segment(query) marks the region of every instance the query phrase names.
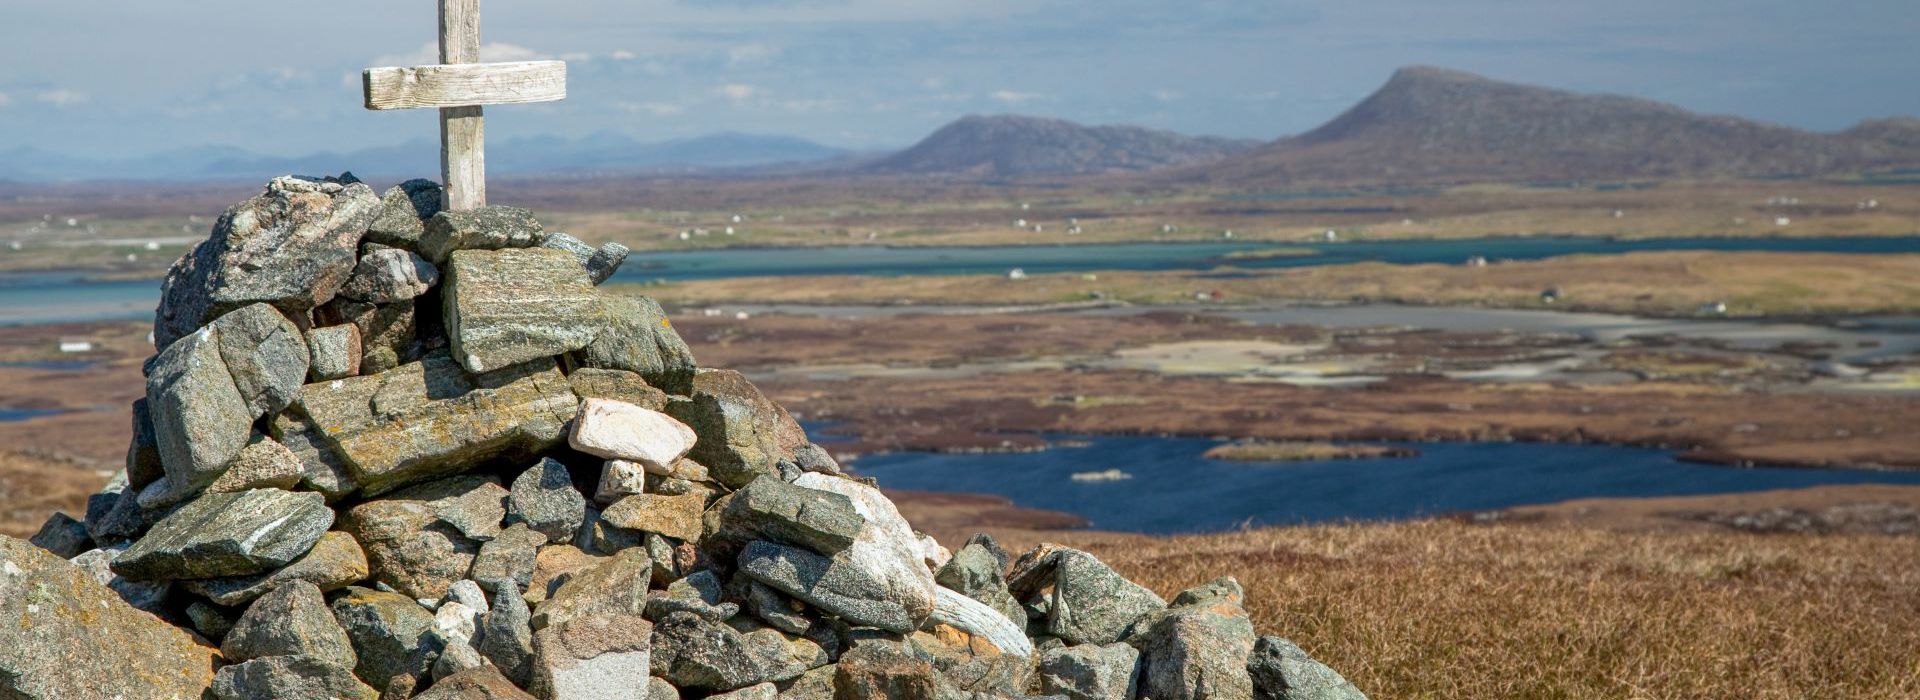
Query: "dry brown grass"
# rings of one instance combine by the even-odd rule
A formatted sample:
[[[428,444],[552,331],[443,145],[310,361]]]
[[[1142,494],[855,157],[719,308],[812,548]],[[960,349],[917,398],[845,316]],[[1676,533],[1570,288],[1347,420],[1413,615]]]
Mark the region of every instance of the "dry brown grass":
[[[1911,537],[1754,535],[1720,531],[1618,532],[1600,529],[1423,521],[1406,523],[1271,529],[1231,534],[1163,539],[1090,534],[1053,537],[1089,549],[1129,576],[1165,595],[1223,574],[1235,574],[1248,588],[1248,607],[1261,631],[1290,637],[1376,698],[1566,698],[1891,699],[1920,697],[1920,546]],[[1035,538],[1012,536],[1023,547]]]

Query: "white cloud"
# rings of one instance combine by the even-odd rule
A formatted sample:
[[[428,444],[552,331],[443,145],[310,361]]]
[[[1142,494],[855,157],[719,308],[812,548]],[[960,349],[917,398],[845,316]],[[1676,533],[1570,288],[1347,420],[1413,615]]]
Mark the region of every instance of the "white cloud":
[[[67,89],[54,89],[41,92],[35,96],[38,101],[60,107],[72,106],[86,102],[90,99],[89,95],[83,92]]]
[[[1003,89],[991,93],[990,97],[995,100],[1008,104],[1019,104],[1043,98],[1043,96],[1037,93],[1015,91]]]
[[[728,99],[739,101],[745,100],[755,95],[758,90],[755,86],[744,84],[725,84],[714,89],[716,93]]]
[[[485,62],[520,61],[550,58],[549,54],[522,46],[506,43],[488,43],[481,45],[479,50],[480,60]],[[428,42],[407,53],[382,55],[373,59],[371,66],[407,66],[439,64],[438,42]]]
[[[620,102],[617,106],[628,112],[649,114],[655,116],[671,116],[683,114],[686,109],[684,105],[676,103],[656,102]]]
[[[632,60],[638,57],[636,54],[630,51],[624,50],[615,50],[609,55],[613,60],[622,61]]]

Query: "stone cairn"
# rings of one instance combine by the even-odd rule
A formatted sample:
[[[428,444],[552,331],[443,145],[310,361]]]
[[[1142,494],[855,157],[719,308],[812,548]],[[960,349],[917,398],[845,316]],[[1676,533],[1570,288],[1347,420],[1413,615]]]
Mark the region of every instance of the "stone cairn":
[[[124,473],[90,501],[83,521],[57,513],[30,543],[0,537],[0,694],[28,698],[355,698],[656,700],[678,698],[1055,698],[1094,699],[1363,698],[1350,684],[1282,638],[1256,636],[1230,576],[1164,600],[1081,551],[1048,544],[1014,559],[984,535],[952,553],[910,527],[872,482],[847,476],[789,415],[735,371],[700,368],[654,300],[597,292],[627,252],[544,231],[527,210],[505,207],[441,213],[438,185],[412,180],[379,195],[347,174],[335,179],[280,178],[222,215],[211,235],[168,271]]]

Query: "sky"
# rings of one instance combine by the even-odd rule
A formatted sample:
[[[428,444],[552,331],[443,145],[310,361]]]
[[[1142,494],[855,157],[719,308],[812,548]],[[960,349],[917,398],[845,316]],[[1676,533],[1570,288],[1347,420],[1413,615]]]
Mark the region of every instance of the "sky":
[[[1920,3],[1913,0],[1444,0],[1179,0],[483,0],[483,59],[561,58],[569,63],[569,97],[561,103],[489,107],[488,138],[616,132],[650,142],[727,131],[794,135],[856,150],[902,147],[966,113],[1026,113],[1093,123],[1136,124],[1198,134],[1271,139],[1311,129],[1364,98],[1402,64],[1437,65],[1519,82],[1637,96],[1817,130],[1838,130],[1865,118],[1920,114]],[[0,3],[0,151],[25,146],[83,157],[128,157],[213,145],[278,155],[355,150],[436,136],[432,111],[370,112],[361,107],[359,70],[368,66],[428,64],[434,60],[435,3],[429,0],[336,0],[325,4],[227,0],[181,2],[6,0]]]

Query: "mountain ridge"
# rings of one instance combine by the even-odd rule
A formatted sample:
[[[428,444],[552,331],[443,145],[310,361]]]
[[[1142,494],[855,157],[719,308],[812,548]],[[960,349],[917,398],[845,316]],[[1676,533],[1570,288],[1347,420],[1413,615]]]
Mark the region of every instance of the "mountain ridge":
[[[1006,178],[1068,176],[1143,171],[1173,165],[1212,161],[1259,145],[1259,141],[1185,135],[1170,131],[1123,125],[1085,125],[1063,119],[1011,114],[985,115],[974,114],[952,121],[911,147],[860,168],[867,174],[932,175],[983,178]]]

